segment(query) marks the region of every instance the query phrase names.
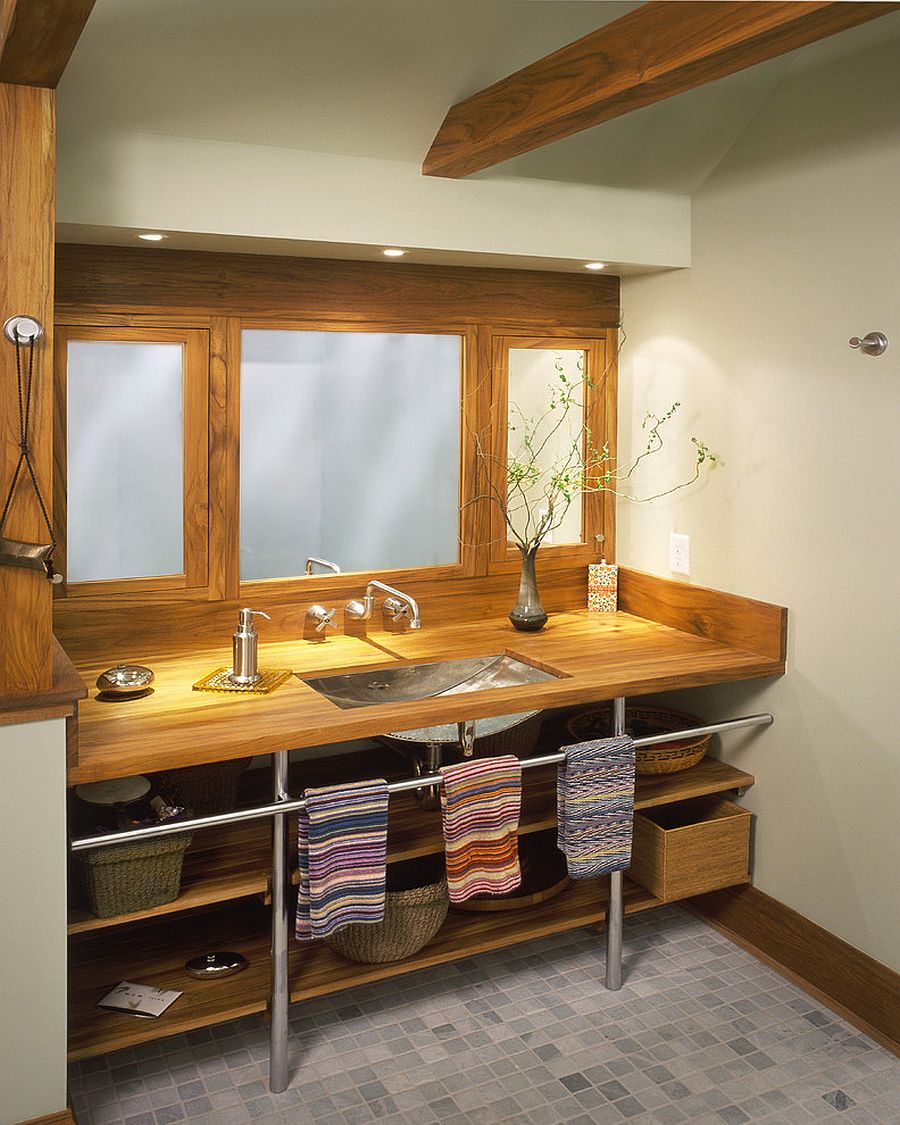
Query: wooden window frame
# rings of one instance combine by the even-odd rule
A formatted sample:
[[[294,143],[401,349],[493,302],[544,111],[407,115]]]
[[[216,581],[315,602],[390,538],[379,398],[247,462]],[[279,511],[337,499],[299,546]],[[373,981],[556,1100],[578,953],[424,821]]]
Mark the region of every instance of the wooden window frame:
[[[54,459],[53,520],[57,543],[56,560],[65,582],[54,588],[58,597],[97,597],[207,589],[209,573],[209,367],[210,333],[208,329],[151,326],[141,327],[118,325],[99,326],[61,325],[55,329],[54,368]],[[70,341],[177,343],[183,346],[183,571],[176,574],[77,582],[68,582],[66,574],[67,508],[67,410],[68,346]]]
[[[594,435],[602,435],[614,459],[616,450],[617,333],[615,329],[581,331],[574,329],[549,328],[525,333],[520,329],[494,327],[491,332],[491,461],[493,491],[506,495],[506,471],[508,452],[509,352],[513,348],[581,350],[585,353],[586,373],[594,384],[588,390],[585,402],[586,419]],[[612,562],[615,558],[615,496],[611,493],[588,493],[581,496],[582,542],[573,544],[542,544],[538,555],[543,569],[563,569],[598,561],[601,556]],[[508,537],[505,519],[496,502],[490,502],[490,574],[503,574],[517,571],[521,565],[521,551]],[[600,544],[597,540],[598,534],[604,537]]]
[[[472,325],[437,321],[404,322],[371,320],[338,322],[279,316],[275,317],[243,317],[232,331],[232,341],[229,353],[229,425],[236,428],[236,444],[239,450],[240,420],[241,339],[243,331],[266,330],[317,332],[352,332],[455,336],[460,338],[460,422],[458,442],[458,518],[457,527],[458,555],[455,563],[430,566],[341,572],[340,579],[360,580],[376,576],[392,585],[424,580],[429,582],[472,576],[479,573],[478,545],[466,538],[468,501],[475,499],[475,479],[465,455],[466,439],[479,399],[475,383],[478,366],[478,343],[476,330]],[[318,573],[262,579],[240,579],[231,583],[232,595],[247,599],[259,598],[286,588],[313,591],[324,585],[327,590],[333,587],[336,578]],[[235,468],[235,509],[237,513],[237,575],[240,571],[240,467],[239,454]]]

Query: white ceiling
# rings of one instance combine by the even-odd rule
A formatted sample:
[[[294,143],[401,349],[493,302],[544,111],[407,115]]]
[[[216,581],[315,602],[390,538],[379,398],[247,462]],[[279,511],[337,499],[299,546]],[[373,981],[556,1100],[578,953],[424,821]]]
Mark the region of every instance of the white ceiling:
[[[639,5],[589,0],[263,0],[98,0],[59,88],[59,128],[117,130],[221,140],[421,163],[448,108],[455,102]],[[785,57],[667,102],[516,159],[485,175],[512,175],[686,193],[699,186],[787,71],[792,57]]]
[[[147,134],[402,162],[411,168],[420,164],[448,108],[457,101],[639,5],[595,0],[255,0],[98,0],[58,90],[60,140],[120,134]],[[685,196],[697,192],[793,65],[838,65],[843,52],[860,51],[878,34],[900,35],[899,13],[513,159],[472,179],[551,181]],[[72,227],[67,237],[82,240],[91,236]]]

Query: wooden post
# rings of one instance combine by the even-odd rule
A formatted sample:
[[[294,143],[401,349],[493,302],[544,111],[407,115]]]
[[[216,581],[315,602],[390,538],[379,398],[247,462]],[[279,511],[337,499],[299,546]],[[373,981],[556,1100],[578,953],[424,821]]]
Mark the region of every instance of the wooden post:
[[[17,313],[38,318],[45,327],[45,336],[36,349],[30,432],[34,467],[46,498],[51,491],[52,415],[53,264],[55,201],[55,91],[36,87],[0,84],[0,324]],[[50,583],[38,572],[0,566],[0,696],[33,694],[47,690],[51,684],[52,598]],[[0,503],[5,496],[19,453],[19,422],[15,347],[4,338],[0,339]],[[9,537],[46,543],[48,534],[29,481],[21,481],[4,531]]]

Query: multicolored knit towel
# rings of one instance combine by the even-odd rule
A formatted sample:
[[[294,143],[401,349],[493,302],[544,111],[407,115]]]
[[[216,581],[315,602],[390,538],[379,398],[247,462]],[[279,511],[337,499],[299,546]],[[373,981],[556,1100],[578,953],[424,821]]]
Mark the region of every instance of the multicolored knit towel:
[[[305,790],[307,808],[299,813],[298,848],[299,886],[296,919],[296,938],[302,941],[323,938],[350,924],[381,922],[384,916],[386,883],[386,853],[388,810],[388,788],[384,779]]]
[[[471,761],[442,768],[441,807],[450,903],[460,903],[479,893],[505,894],[519,886],[521,878],[518,856],[518,827],[521,802],[521,762],[512,755]]]
[[[589,878],[629,867],[631,858],[635,772],[635,754],[633,740],[625,735],[606,739],[594,740],[564,747],[566,761],[559,766],[557,782],[558,846],[566,857],[569,876],[576,879]]]

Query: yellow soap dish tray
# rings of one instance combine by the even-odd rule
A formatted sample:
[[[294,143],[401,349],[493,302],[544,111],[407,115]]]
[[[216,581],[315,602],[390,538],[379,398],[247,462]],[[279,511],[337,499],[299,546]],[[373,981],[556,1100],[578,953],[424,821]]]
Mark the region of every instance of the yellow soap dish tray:
[[[202,678],[193,685],[193,690],[223,693],[260,694],[267,694],[273,691],[286,681],[292,674],[290,670],[261,670],[259,679],[252,684],[244,685],[234,683],[229,679],[231,668],[223,667]]]

